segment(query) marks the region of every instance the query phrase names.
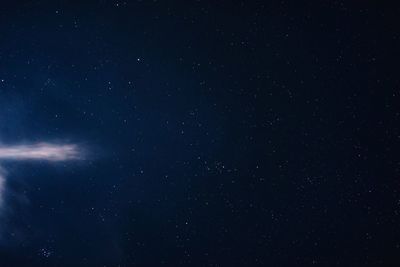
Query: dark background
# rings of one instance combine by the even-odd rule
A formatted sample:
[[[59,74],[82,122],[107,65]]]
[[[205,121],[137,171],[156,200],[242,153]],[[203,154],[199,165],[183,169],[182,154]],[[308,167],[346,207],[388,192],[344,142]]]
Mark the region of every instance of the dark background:
[[[21,162],[1,164],[7,171],[7,189],[0,221],[0,266],[353,266],[400,266],[400,127],[399,88],[400,8],[393,2],[373,1],[28,1],[1,2],[0,13],[0,137],[3,144],[45,141],[78,143],[90,153],[85,161],[54,164]]]

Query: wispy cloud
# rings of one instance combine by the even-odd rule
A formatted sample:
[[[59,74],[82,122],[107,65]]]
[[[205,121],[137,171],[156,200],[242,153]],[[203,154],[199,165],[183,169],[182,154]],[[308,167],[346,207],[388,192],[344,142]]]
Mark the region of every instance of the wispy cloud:
[[[73,144],[62,144],[40,143],[28,145],[6,146],[0,146],[0,160],[36,160],[57,161],[74,160],[82,158],[82,152],[77,145]]]
[[[3,201],[3,194],[5,187],[5,174],[3,170],[0,165],[0,208],[2,207]]]
[[[58,162],[63,161],[78,160],[83,159],[83,151],[78,145],[74,144],[67,144],[49,143],[43,142],[41,143],[13,145],[13,146],[0,145],[0,162],[11,161],[29,161],[36,160],[41,161]],[[6,173],[0,165],[0,211],[3,207],[4,201],[4,194],[6,190]]]

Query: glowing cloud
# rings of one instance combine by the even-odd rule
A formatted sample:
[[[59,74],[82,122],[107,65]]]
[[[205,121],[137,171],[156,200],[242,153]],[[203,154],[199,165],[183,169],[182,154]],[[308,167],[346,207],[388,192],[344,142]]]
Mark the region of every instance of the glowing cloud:
[[[56,162],[62,161],[75,160],[83,159],[83,154],[82,150],[77,145],[73,144],[63,144],[41,143],[37,143],[28,145],[24,144],[21,145],[9,146],[0,145],[0,161],[23,161],[36,160]],[[0,167],[0,208],[2,208],[4,193],[5,191],[6,175],[5,171]]]
[[[54,144],[46,143],[36,143],[38,144],[28,145],[6,146],[0,146],[0,160],[37,160],[56,161],[75,160],[81,158],[81,151],[79,150],[77,145],[71,144],[58,145]]]

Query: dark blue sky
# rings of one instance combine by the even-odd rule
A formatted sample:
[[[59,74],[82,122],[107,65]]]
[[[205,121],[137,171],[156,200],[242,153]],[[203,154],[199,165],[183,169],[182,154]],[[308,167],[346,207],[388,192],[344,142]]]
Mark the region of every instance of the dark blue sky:
[[[89,152],[86,161],[51,164],[42,162],[4,162],[0,164],[7,172],[7,181],[0,221],[0,266],[312,266],[397,266],[400,262],[400,217],[399,147],[400,135],[399,49],[398,6],[368,1],[235,1],[20,1],[1,5],[0,17],[0,143],[5,144],[45,141],[77,143]]]

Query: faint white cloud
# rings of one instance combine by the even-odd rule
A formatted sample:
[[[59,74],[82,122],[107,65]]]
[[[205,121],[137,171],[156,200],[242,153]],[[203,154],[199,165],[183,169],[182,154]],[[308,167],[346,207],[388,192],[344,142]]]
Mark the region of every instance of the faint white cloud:
[[[3,202],[3,194],[5,187],[5,174],[3,170],[0,165],[0,209],[1,209]]]
[[[75,144],[61,144],[51,143],[41,142],[43,143],[13,145],[13,146],[0,145],[0,161],[30,161],[35,160],[55,162],[83,159],[83,150],[79,148],[79,146]],[[3,208],[4,197],[6,186],[6,173],[4,169],[0,165],[0,212]]]
[[[40,143],[28,145],[4,146],[0,146],[0,160],[35,160],[58,161],[73,160],[82,158],[82,152],[77,145],[71,144],[62,144]]]

